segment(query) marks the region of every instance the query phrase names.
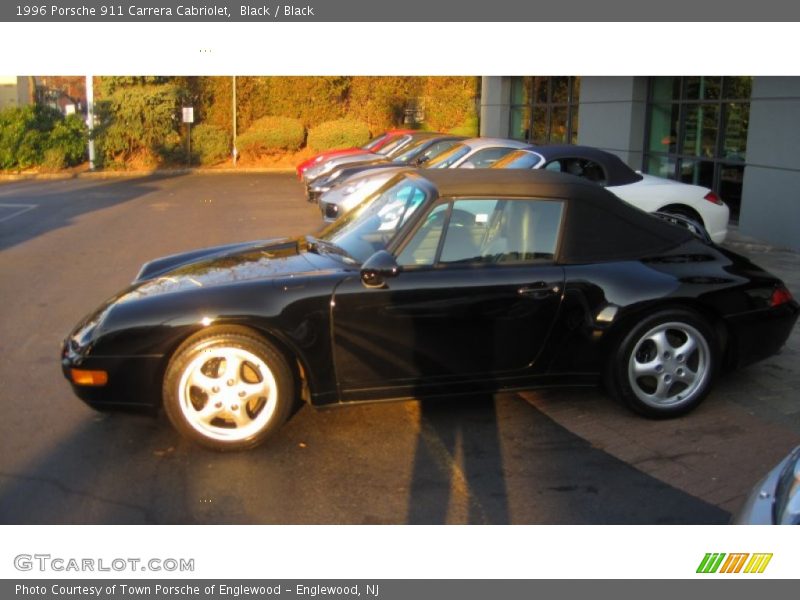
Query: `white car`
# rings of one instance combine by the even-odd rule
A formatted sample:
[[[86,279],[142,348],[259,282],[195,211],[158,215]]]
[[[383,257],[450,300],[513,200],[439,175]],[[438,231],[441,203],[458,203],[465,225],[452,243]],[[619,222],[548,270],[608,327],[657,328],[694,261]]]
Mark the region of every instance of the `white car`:
[[[501,138],[471,138],[458,143],[427,161],[424,168],[429,169],[456,168],[489,168],[507,155],[517,150],[531,147],[527,143]],[[368,172],[356,174],[320,196],[320,208],[326,221],[332,222],[380,188],[400,171],[408,169],[405,166],[396,168],[384,169],[373,173]]]
[[[629,167],[616,155],[592,147],[572,145],[534,146],[515,151],[493,164],[492,168],[541,169],[560,171],[590,180],[604,187],[625,201],[647,212],[657,212],[677,215],[693,220],[704,227],[712,241],[720,244],[726,239],[729,216],[729,208],[716,193],[706,187],[688,184],[636,172]]]

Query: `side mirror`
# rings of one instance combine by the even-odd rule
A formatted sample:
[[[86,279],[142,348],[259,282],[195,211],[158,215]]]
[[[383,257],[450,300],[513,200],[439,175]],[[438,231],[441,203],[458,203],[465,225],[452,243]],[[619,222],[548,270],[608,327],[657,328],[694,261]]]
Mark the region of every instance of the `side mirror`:
[[[422,155],[424,156],[420,156],[414,160],[415,167],[416,166],[420,166],[426,163],[430,158],[430,156]]]
[[[361,280],[364,286],[370,288],[381,288],[385,286],[385,279],[396,277],[399,273],[401,269],[393,255],[385,250],[380,250],[374,254],[364,262],[360,271]]]
[[[475,169],[476,165],[472,162],[470,161],[466,161],[460,165],[460,168],[465,169]]]

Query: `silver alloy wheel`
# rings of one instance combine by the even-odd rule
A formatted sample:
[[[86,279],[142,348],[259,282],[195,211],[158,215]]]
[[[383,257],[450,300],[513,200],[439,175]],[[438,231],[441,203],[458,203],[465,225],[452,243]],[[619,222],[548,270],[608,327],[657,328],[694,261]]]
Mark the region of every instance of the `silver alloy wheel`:
[[[234,346],[222,346],[203,349],[181,373],[178,392],[179,407],[187,423],[205,437],[221,441],[240,441],[248,439],[262,430],[267,426],[276,409],[278,392],[274,375],[265,362],[252,352]]]
[[[709,345],[705,338],[698,330],[684,322],[667,322],[654,327],[641,336],[630,355],[628,366],[628,381],[633,392],[640,401],[655,409],[675,407],[692,401],[702,390],[710,374],[710,365],[711,355]]]

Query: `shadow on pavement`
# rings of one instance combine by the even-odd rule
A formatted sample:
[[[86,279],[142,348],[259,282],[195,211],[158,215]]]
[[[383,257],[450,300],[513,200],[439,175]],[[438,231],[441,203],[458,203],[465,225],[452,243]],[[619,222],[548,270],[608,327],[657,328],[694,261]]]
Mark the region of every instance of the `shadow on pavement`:
[[[729,513],[666,484],[613,457],[571,433],[512,393],[494,397],[425,403],[415,458],[408,508],[408,523],[433,524],[453,522],[504,524],[510,523],[553,524],[721,524],[729,522]],[[454,503],[454,496],[462,490],[468,497],[465,521]]]
[[[0,204],[36,205],[36,208],[14,218],[0,223],[0,251],[14,246],[49,232],[70,225],[78,216],[126,202],[157,190],[155,182],[182,176],[184,174],[161,174],[142,177],[95,181],[87,184],[85,180],[76,180],[12,183],[6,187],[0,186]]]

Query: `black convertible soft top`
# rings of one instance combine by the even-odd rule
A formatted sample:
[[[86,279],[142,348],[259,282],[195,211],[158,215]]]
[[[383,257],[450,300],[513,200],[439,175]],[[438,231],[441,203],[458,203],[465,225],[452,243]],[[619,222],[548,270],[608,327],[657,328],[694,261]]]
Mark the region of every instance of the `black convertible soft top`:
[[[634,171],[617,156],[609,152],[588,146],[564,144],[555,144],[553,145],[533,146],[528,151],[541,155],[547,162],[569,158],[575,158],[593,161],[604,169],[606,180],[604,186],[614,186],[630,184],[642,180],[642,176]]]
[[[692,239],[693,235],[688,230],[653,216],[625,202],[601,187],[575,176],[542,170],[442,169],[443,170],[407,171],[404,176],[418,176],[428,181],[435,187],[439,197],[519,197],[566,200],[567,206],[557,261],[561,263],[570,264],[642,259],[662,253]]]

